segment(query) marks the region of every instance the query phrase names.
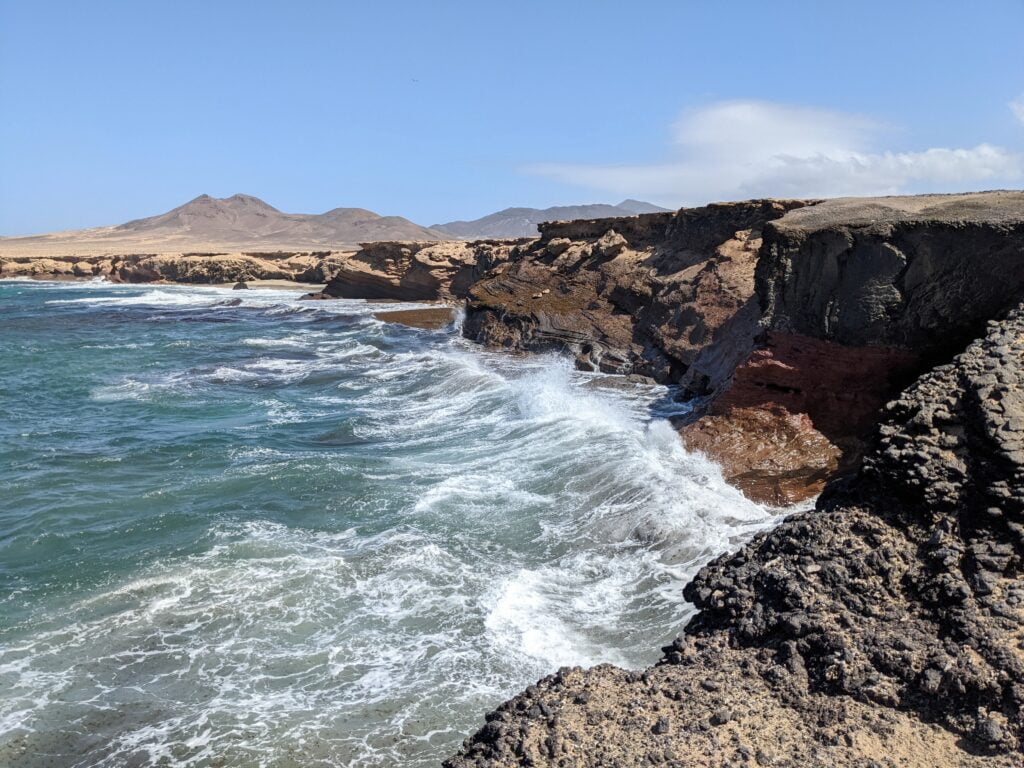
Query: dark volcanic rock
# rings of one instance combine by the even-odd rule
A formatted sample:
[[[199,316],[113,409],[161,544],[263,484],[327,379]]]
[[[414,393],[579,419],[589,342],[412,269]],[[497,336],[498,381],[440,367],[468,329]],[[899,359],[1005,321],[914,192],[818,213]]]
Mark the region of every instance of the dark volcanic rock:
[[[699,421],[681,427],[685,443],[719,461],[727,479],[755,499],[784,505],[817,494],[833,471],[857,466],[866,436],[884,403],[937,360],[947,359],[981,331],[984,321],[1012,307],[1024,289],[1024,193],[994,192],[977,194],[812,201],[751,201],[624,218],[542,224],[540,240],[512,250],[507,261],[470,288],[464,333],[491,345],[524,350],[568,349],[580,368],[641,375],[680,385],[686,393],[707,398]]]
[[[681,382],[696,393],[708,393],[724,382],[752,348],[760,313],[753,299],[755,266],[764,224],[805,203],[800,201],[754,201],[619,218],[541,224],[541,239],[512,253],[508,262],[470,288],[465,335],[489,344],[526,350],[566,349],[575,355],[581,367],[621,373],[639,373],[663,382]]]
[[[563,670],[488,714],[488,722],[447,765],[452,768],[525,765],[580,766],[623,765],[728,766],[742,764],[849,766],[1021,766],[1024,725],[1024,418],[1024,309],[988,326],[988,333],[950,363],[929,371],[887,407],[857,477],[832,481],[814,511],[796,514],[779,527],[704,568],[684,592],[701,610],[657,666],[638,674],[609,667]],[[548,714],[539,720],[529,717],[534,709]]]
[[[700,422],[683,429],[684,441],[723,462],[727,477],[754,497],[785,503],[820,489],[828,472],[820,473],[806,447],[816,445],[823,436],[833,447],[832,467],[857,465],[868,429],[877,421],[879,407],[934,362],[948,359],[983,331],[985,320],[1002,315],[1024,296],[1024,193],[994,192],[977,194],[831,200],[796,210],[766,224],[755,276],[764,332],[747,362],[739,366]],[[813,428],[813,432],[794,428],[801,423]]]

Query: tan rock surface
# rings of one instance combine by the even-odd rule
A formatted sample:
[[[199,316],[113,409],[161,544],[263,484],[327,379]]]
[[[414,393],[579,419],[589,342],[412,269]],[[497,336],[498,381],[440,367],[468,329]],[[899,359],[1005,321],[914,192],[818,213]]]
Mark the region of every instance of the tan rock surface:
[[[155,282],[170,282],[212,284],[275,280],[319,284],[330,280],[347,257],[345,252],[191,253],[70,255],[54,257],[12,256],[0,257],[0,277],[26,277],[40,279],[85,279],[100,278],[116,282],[138,283]]]
[[[464,297],[469,287],[488,270],[507,259],[518,241],[479,241],[472,243],[452,241],[438,243],[398,241],[363,243],[361,249],[342,260],[324,291],[324,297],[407,300],[451,300]]]

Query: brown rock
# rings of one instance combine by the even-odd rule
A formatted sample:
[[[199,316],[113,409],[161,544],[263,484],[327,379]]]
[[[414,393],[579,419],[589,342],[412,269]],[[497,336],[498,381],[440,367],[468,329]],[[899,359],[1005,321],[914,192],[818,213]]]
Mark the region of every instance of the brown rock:
[[[255,280],[287,280],[322,284],[348,254],[331,252],[309,253],[269,252],[264,253],[139,253],[56,257],[18,256],[5,257],[0,264],[0,276],[25,276],[43,279],[89,279],[98,276],[117,282],[139,283],[154,282],[169,282],[211,284],[233,284]]]
[[[1024,450],[1024,304],[953,360],[925,374],[887,406],[856,477],[833,480],[813,510],[798,513],[734,553],[710,562],[683,591],[699,610],[656,666],[636,674],[604,664],[589,670],[564,668],[488,714],[488,723],[445,764],[450,768],[532,766],[684,765],[696,768],[726,768],[754,760],[763,765],[843,767],[883,766],[1000,768],[1024,766],[1024,654],[1021,649],[1024,624]],[[530,718],[532,709],[557,713],[557,718]],[[556,756],[544,749],[551,742],[567,747]]]
[[[470,243],[460,241],[432,242],[384,242],[364,243],[360,251],[337,263],[333,276],[326,286],[324,293],[337,298],[412,300],[447,300],[464,297],[470,285],[489,269],[506,259],[518,241],[481,241]]]
[[[432,330],[446,327],[454,321],[455,313],[451,307],[439,307],[435,308],[385,311],[373,313],[374,318],[386,322],[396,323],[412,327]]]
[[[753,500],[780,506],[792,504],[819,493],[839,465],[841,451],[815,428],[809,416],[804,413],[792,413],[776,405],[767,404],[762,407],[733,407],[721,413],[708,414],[681,429],[682,438],[689,449],[704,453],[721,465],[725,479]]]

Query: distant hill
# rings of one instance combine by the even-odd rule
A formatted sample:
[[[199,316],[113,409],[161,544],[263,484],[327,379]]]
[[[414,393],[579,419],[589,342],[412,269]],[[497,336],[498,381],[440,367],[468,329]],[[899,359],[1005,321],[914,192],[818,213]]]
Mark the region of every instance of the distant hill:
[[[321,214],[294,214],[284,213],[256,197],[237,193],[232,197],[220,199],[202,195],[162,215],[131,221],[112,229],[117,233],[174,238],[187,238],[207,242],[225,242],[266,241],[270,243],[333,245],[358,243],[365,240],[439,240],[443,235],[398,216],[385,216],[360,208],[336,208]]]
[[[537,225],[543,222],[557,220],[588,219],[627,216],[645,213],[663,212],[669,210],[646,202],[628,199],[616,205],[598,204],[571,206],[557,206],[544,209],[518,207],[505,209],[471,221],[457,221],[432,225],[431,229],[452,237],[462,239],[534,237],[538,234]]]
[[[153,253],[186,252],[342,250],[356,247],[359,243],[388,240],[425,240],[528,237],[537,235],[536,223],[551,220],[623,216],[666,210],[641,201],[627,200],[617,205],[562,206],[544,209],[512,208],[475,220],[426,228],[400,216],[383,216],[362,208],[336,208],[321,214],[285,213],[258,198],[244,193],[218,199],[204,194],[167,212],[117,225],[31,236],[0,238],[0,254],[35,256],[110,253]]]
[[[615,206],[621,209],[627,210],[635,214],[642,214],[663,212],[667,212],[674,209],[668,209],[646,202],[633,199],[626,199]]]
[[[397,216],[383,216],[361,208],[336,208],[321,214],[300,214],[284,213],[254,196],[239,194],[226,198],[215,198],[204,194],[163,214],[131,221],[117,226],[101,227],[26,237],[0,239],[0,250],[7,252],[95,252],[219,250],[309,250],[353,247],[361,242],[381,240],[440,240],[448,236]]]

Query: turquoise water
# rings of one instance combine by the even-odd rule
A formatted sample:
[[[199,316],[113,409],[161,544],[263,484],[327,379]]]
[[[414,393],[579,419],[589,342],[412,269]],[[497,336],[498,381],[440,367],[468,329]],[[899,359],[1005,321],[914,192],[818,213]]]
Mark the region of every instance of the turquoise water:
[[[713,465],[684,451],[664,417],[677,408],[664,388],[626,385],[619,379],[576,372],[559,357],[513,357],[485,351],[460,338],[457,328],[425,331],[377,322],[371,314],[385,307],[357,301],[301,302],[292,291],[0,281],[0,766],[435,766],[504,698],[563,664],[649,665],[689,615],[680,590],[698,566],[775,521],[772,511],[753,505],[725,485]]]

